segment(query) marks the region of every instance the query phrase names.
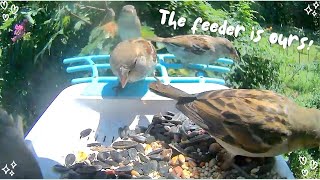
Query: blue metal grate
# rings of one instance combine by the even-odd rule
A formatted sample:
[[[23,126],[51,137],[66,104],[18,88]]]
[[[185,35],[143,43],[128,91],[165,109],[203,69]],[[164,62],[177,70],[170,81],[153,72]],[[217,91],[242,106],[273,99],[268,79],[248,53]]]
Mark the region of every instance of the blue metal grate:
[[[87,71],[92,72],[92,77],[84,77],[72,79],[71,83],[74,84],[90,82],[109,82],[107,83],[114,82],[112,83],[118,82],[118,78],[115,76],[99,76],[98,69],[110,69],[109,59],[111,55],[95,55],[91,56],[87,56],[70,58],[64,59],[63,63],[71,65],[65,69],[69,73],[79,72],[83,71]],[[166,63],[164,59],[172,59],[176,57],[171,54],[157,54],[159,62],[156,67],[159,71],[161,75],[158,78],[164,82],[171,83],[214,83],[218,84],[225,85],[225,81],[221,78],[217,78],[203,77],[199,72],[200,76],[190,77],[169,77],[167,69],[179,69],[184,68],[182,64]],[[226,67],[220,66],[209,65],[197,64],[193,64],[188,66],[188,67],[200,70],[214,71],[215,72],[226,73],[230,71],[230,69]],[[221,58],[217,61],[224,64],[233,64],[233,60],[229,59]],[[154,77],[148,77],[144,80],[147,82],[155,81]],[[106,63],[97,63],[97,61],[101,61],[102,60]],[[72,65],[75,63],[79,64],[81,65]]]

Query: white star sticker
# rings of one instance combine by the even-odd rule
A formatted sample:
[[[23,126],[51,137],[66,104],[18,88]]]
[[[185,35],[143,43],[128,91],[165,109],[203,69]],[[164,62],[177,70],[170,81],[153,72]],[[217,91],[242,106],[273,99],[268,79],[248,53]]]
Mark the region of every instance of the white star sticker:
[[[11,170],[9,174],[10,174],[12,177],[15,173]]]
[[[313,11],[310,6],[309,4],[308,7],[304,9],[304,12],[305,10],[308,15]]]
[[[7,165],[6,163],[6,166],[2,168],[2,172],[3,170],[6,175],[10,170]]]
[[[314,3],[313,4],[313,5],[316,10],[319,6],[319,2],[317,1]]]
[[[313,10],[312,14],[314,17],[318,14],[314,11]]]
[[[12,169],[14,169],[17,165],[13,159],[13,162],[11,164]]]

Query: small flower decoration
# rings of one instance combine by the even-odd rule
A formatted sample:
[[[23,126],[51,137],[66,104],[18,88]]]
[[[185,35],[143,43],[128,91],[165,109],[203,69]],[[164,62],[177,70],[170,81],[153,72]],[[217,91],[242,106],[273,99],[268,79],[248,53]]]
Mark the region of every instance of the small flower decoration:
[[[26,33],[26,25],[28,24],[28,20],[26,19],[25,19],[19,24],[15,24],[13,36],[14,34],[14,37],[10,39],[14,42],[15,42],[22,38]]]

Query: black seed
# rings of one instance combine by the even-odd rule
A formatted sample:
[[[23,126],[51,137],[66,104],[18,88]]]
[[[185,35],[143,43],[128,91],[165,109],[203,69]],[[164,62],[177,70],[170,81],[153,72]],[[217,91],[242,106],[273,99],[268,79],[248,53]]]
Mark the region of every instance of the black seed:
[[[129,159],[132,160],[136,160],[137,158],[137,153],[138,153],[136,149],[134,148],[130,148],[129,150],[128,148]]]
[[[88,136],[88,134],[89,136],[92,131],[93,130],[89,128],[87,129],[86,129],[82,131],[81,131],[80,135],[80,139]]]
[[[167,120],[172,120],[172,116],[167,115],[163,115],[163,117]]]
[[[65,159],[65,165],[68,167],[74,164],[75,160],[76,160],[76,156],[73,154],[68,154]]]
[[[146,142],[147,144],[151,144],[151,143],[156,141],[155,137],[154,136],[150,136],[146,138]]]
[[[127,158],[129,155],[128,150],[123,150],[121,151],[120,152],[120,153],[123,158]]]
[[[137,161],[136,160],[133,164],[133,169],[139,173],[139,174],[143,174],[143,168],[144,168],[143,164]]]
[[[171,116],[174,116],[176,114],[174,112],[168,111],[165,113]]]
[[[124,160],[123,159],[123,158],[120,153],[114,150],[110,152],[110,155],[113,160],[118,163]]]
[[[139,152],[144,154],[145,151],[143,145],[141,144],[137,144],[135,147],[135,149]],[[149,142],[148,144],[150,144]]]
[[[157,171],[158,167],[158,162],[156,160],[152,160],[147,164],[150,164],[150,166],[153,171]]]
[[[107,159],[108,158],[110,157],[110,153],[108,152],[99,152],[97,155],[97,159],[100,161],[105,162]]]
[[[100,147],[101,145],[101,143],[91,143],[87,144],[87,147]]]
[[[99,165],[103,168],[101,169],[107,169],[111,168],[111,165],[108,164],[100,161],[94,161],[93,160],[92,165]]]
[[[149,153],[148,155],[158,154],[159,153],[163,151],[164,150],[160,148],[155,150],[154,150]]]
[[[141,161],[144,162],[148,162],[151,160],[149,158],[141,153],[138,153],[138,155]]]
[[[160,154],[152,154],[154,155],[150,155],[149,158],[152,160],[160,161],[164,159]]]
[[[161,124],[165,126],[171,126],[169,127],[176,126],[175,124],[169,122],[165,122]]]
[[[140,135],[136,135],[131,137],[134,141],[136,141],[140,143],[144,143],[146,141],[146,137]]]
[[[146,163],[145,163],[141,166],[143,166],[142,169],[144,175],[149,175],[152,171],[152,169],[150,165],[150,162]]]
[[[135,147],[138,143],[134,141],[131,141],[127,140],[129,141],[117,141],[112,144],[112,147],[116,149],[126,149],[130,148]]]
[[[125,159],[122,163],[123,165],[127,165],[131,162],[130,161],[129,159]]]
[[[116,173],[123,172],[129,172],[134,169],[133,168],[132,166],[122,166],[124,167],[120,167],[116,169],[115,170]]]
[[[107,164],[111,166],[118,166],[119,164],[113,160],[110,160],[108,159],[104,162]]]

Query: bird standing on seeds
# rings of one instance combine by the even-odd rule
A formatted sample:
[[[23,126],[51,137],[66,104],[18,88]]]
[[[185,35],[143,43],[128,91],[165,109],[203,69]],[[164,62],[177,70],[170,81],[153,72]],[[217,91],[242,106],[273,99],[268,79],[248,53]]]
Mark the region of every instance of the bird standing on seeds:
[[[166,38],[158,37],[152,37],[147,39],[164,45],[168,51],[170,53],[175,55],[175,57],[185,64],[193,63],[198,64],[209,64],[219,59],[224,57],[231,58],[238,61],[239,57],[236,50],[228,39],[220,37],[214,37],[206,35],[180,35],[178,36],[170,37]]]
[[[11,176],[8,171],[7,173],[3,172],[6,170],[1,170],[0,179],[12,179],[10,178],[19,179],[43,179],[42,174],[39,166],[36,160],[31,152],[27,147],[24,140],[22,126],[18,127],[17,119],[13,119],[12,116],[9,116],[6,111],[0,108],[0,166],[1,168],[5,168],[6,164],[9,169],[13,170],[14,174]]]
[[[130,5],[124,5],[122,9],[119,16],[118,21],[118,33],[122,41],[132,39],[141,37],[141,24],[135,8],[134,6]]]
[[[299,149],[316,147],[320,145],[320,110],[307,108],[299,106],[289,99],[271,91],[250,89],[236,89],[214,90],[200,93],[196,95],[187,93],[180,90],[169,85],[164,85],[158,79],[158,82],[151,83],[149,87],[151,91],[159,95],[177,100],[176,108],[215,138],[218,143],[230,153],[230,159],[226,161],[225,167],[232,164],[234,156],[238,155],[250,157],[272,157]]]
[[[110,56],[110,64],[112,72],[119,78],[120,82],[119,86],[124,88],[128,82],[135,82],[143,79],[154,72],[157,62],[157,56],[155,48],[151,42],[143,39],[142,37],[137,39],[133,39],[124,41],[119,43],[112,52]]]

